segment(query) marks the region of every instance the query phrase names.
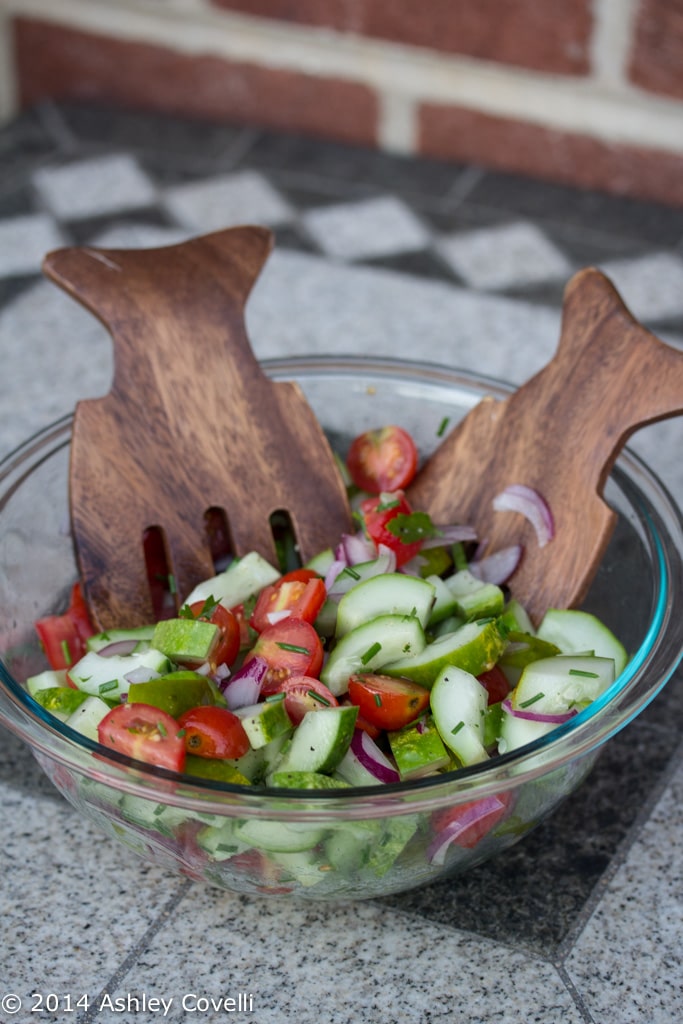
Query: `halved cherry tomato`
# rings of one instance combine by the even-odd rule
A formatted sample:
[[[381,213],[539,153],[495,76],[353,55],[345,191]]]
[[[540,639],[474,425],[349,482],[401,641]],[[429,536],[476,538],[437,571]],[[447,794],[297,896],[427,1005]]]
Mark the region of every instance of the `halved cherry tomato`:
[[[190,605],[190,611],[194,617],[204,619],[219,627],[221,633],[221,637],[217,646],[210,658],[213,667],[224,664],[231,666],[237,657],[240,649],[240,625],[234,613],[220,604],[216,604],[207,610],[205,602],[199,601]]]
[[[231,610],[238,623],[240,631],[240,650],[244,651],[250,648],[256,640],[257,636],[256,632],[250,627],[248,620],[249,616],[245,610],[244,604],[234,606]]]
[[[226,708],[215,706],[200,706],[183,713],[178,720],[179,729],[184,733],[184,746],[186,753],[205,758],[218,759],[236,759],[243,756],[250,748],[249,740],[239,717]]]
[[[63,669],[71,667],[86,653],[86,640],[96,632],[90,620],[79,582],[73,584],[69,607],[64,614],[45,617],[36,622],[35,627],[49,663],[52,669]]]
[[[354,438],[347,455],[347,466],[353,483],[362,490],[375,494],[407,487],[414,477],[417,469],[418,455],[416,446],[411,436],[399,426],[388,426],[380,429],[369,430]]]
[[[459,822],[462,826],[461,830],[457,829],[452,841],[459,846],[470,849],[475,847],[507,813],[513,802],[515,796],[507,790],[478,800],[466,802],[454,808],[449,808],[435,812],[432,816],[432,826],[437,834],[449,826]]]
[[[338,701],[328,688],[316,678],[303,675],[293,675],[280,683],[276,692],[285,692],[285,708],[294,725],[298,725],[308,711],[313,711],[332,706],[338,706]]]
[[[410,680],[369,673],[350,676],[348,687],[349,700],[358,706],[361,714],[367,721],[376,726],[390,731],[400,729],[418,717],[429,706],[430,690]]]
[[[299,574],[308,574],[311,570],[295,570],[261,591],[250,619],[250,625],[259,633],[275,622],[282,621],[279,613],[284,613],[313,624],[325,601],[327,595],[324,581],[316,574],[302,578]]]
[[[410,515],[412,510],[402,490],[398,490],[360,501],[360,509],[368,536],[378,545],[383,544],[395,553],[398,568],[419,553],[422,545],[421,539],[408,543],[388,529],[388,524],[399,515]]]
[[[511,688],[510,684],[502,669],[497,665],[480,674],[477,678],[488,692],[488,705],[498,703],[506,698],[510,692]]]
[[[183,737],[179,735],[179,727],[175,719],[157,707],[141,703],[116,705],[98,724],[98,738],[100,743],[127,756],[181,773],[185,762],[185,745]]]
[[[269,667],[261,687],[261,695],[267,696],[278,691],[278,686],[288,678],[295,675],[318,676],[322,666],[323,654],[322,641],[311,624],[302,620],[290,617],[281,622],[267,627],[260,635],[253,647],[245,658],[245,665],[256,656],[264,658]]]

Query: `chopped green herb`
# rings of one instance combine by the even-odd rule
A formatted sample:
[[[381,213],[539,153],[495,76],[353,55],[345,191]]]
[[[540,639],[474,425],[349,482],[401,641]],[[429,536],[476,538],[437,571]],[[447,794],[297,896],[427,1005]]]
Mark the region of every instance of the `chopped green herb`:
[[[157,724],[157,728],[159,732],[162,737],[166,737],[168,735],[167,730],[163,722],[159,721],[155,724]]]
[[[457,735],[461,729],[465,727],[465,722],[461,720],[451,731],[452,736],[453,735]]]
[[[103,694],[109,692],[118,688],[118,679],[113,679],[103,683],[99,685],[98,690],[98,694]]]
[[[519,707],[523,709],[527,708],[545,697],[544,693],[541,692],[524,702],[520,703]]]
[[[161,804],[159,804],[154,808],[153,813],[154,816],[158,816],[162,814],[163,813],[165,809],[165,805]]]
[[[196,619],[210,619],[220,602],[210,595],[204,603],[196,616],[188,604],[184,604],[180,609],[178,614],[180,618]]]
[[[455,569],[459,571],[468,568],[468,560],[465,551],[464,546],[462,542],[458,542],[453,545],[451,550]]]
[[[347,575],[353,579],[360,580],[362,575],[350,566],[346,566],[342,571],[340,575]]]
[[[396,498],[392,498],[382,501],[380,501],[376,507],[376,511],[380,512],[390,510],[399,506],[400,504],[400,500]]]
[[[374,700],[377,707],[381,707],[382,705],[382,699],[380,694],[375,692],[374,696]]]
[[[327,706],[331,706],[331,702],[323,696],[317,693],[315,690],[309,689],[306,694],[314,699],[314,700]]]
[[[238,848],[236,845],[232,844],[219,843],[215,846],[217,851],[229,853],[236,852]]]
[[[387,530],[399,539],[403,544],[410,544],[440,536],[440,532],[435,526],[427,513],[426,512],[399,513],[386,524]]]
[[[277,642],[277,646],[283,650],[291,652],[304,654],[306,655],[310,655],[310,650],[305,647],[291,644],[284,642]]]
[[[168,586],[170,594],[175,594],[177,591],[176,582],[174,574],[170,573],[168,575]]]
[[[180,729],[176,734],[177,739],[178,738],[184,738],[186,734],[186,730],[184,729]]]
[[[448,426],[450,421],[450,417],[444,416],[438,428],[437,432],[437,436],[440,437],[444,434]]]
[[[382,644],[379,642],[375,642],[361,657],[361,663],[364,665],[368,663],[375,655],[379,653],[382,648]]]
[[[588,678],[599,678],[599,674],[593,672],[576,669],[570,669],[568,674],[570,675]]]
[[[72,659],[70,650],[69,645],[67,640],[61,640],[61,649],[64,660],[67,666],[70,666],[72,663]]]
[[[285,695],[284,691],[268,695],[270,696],[265,697],[264,702],[274,703],[275,702],[279,702],[285,699]]]

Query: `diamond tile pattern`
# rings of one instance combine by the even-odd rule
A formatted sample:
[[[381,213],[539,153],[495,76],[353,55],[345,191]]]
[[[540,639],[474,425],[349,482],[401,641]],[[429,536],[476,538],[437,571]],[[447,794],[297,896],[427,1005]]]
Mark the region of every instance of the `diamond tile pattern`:
[[[259,358],[311,353],[383,355],[450,363],[522,383],[551,357],[559,336],[561,291],[572,272],[590,261],[610,275],[635,315],[667,340],[683,346],[683,211],[562,188],[470,168],[410,159],[235,126],[199,125],[138,113],[53,105],[35,109],[0,133],[0,455],[86,397],[106,392],[112,373],[111,345],[100,323],[39,276],[43,253],[58,245],[159,246],[234,224],[261,223],[273,227],[278,243],[246,307],[249,333]],[[256,1020],[415,1022],[458,1019],[463,1024],[575,1021],[585,1024],[624,1024],[683,1020],[683,975],[677,943],[683,918],[680,811],[683,680],[679,673],[635,723],[608,743],[587,784],[557,814],[498,861],[482,865],[463,878],[363,905],[303,909],[201,891],[129,861],[112,869],[117,853],[48,790],[26,750],[11,736],[0,745],[0,831],[8,837],[9,888],[0,898],[9,950],[0,954],[0,980],[16,992],[86,990],[93,999],[88,1012],[73,1014],[73,1024],[94,1024],[123,1016],[98,1012],[96,994],[175,996],[169,1019],[185,1020],[179,1005],[183,990],[216,997],[252,987]],[[677,418],[638,432],[631,442],[683,504],[683,425]],[[62,869],[56,892],[51,884],[48,852],[56,850]],[[32,1014],[30,1019],[51,1024],[57,1016]],[[121,928],[121,905],[133,927]],[[158,1018],[135,1013],[142,1024]]]

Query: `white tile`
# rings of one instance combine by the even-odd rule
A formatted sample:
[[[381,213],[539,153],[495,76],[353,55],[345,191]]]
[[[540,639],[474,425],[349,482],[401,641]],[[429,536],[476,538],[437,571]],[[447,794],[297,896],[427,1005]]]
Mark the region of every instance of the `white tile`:
[[[681,942],[683,934],[683,768],[682,764],[622,866],[612,880],[566,963],[569,974],[592,1015],[603,1024],[670,1024],[683,1018],[683,986],[681,982]]]
[[[536,284],[570,276],[572,268],[564,256],[537,227],[525,222],[519,222],[503,226],[467,231],[443,237],[438,246],[443,257],[456,272],[470,285],[476,288],[490,290]]]
[[[438,1022],[517,1024],[535,1019],[546,1024],[579,1024],[582,1018],[553,967],[526,954],[369,903],[313,905],[232,896],[194,886],[177,908],[172,928],[161,930],[111,994],[112,1000],[143,991],[174,1000],[165,1021],[179,1024],[196,1016],[197,998],[217,1000],[251,995],[253,1011],[235,1015],[268,1024],[296,1021],[300,1024],[348,1024],[380,1024]],[[225,1010],[207,1008],[201,1015],[202,1024],[221,1024],[228,1018]],[[97,1017],[98,1024],[111,1024],[122,1017],[111,1010]],[[184,951],[179,965],[178,950]]]
[[[301,217],[307,230],[326,254],[336,259],[353,260],[399,254],[424,248],[430,243],[431,237],[421,222],[403,202],[393,196],[332,205],[309,210]]]
[[[34,173],[32,180],[41,197],[49,209],[57,216],[67,220],[74,220],[126,210],[130,210],[153,204],[158,196],[151,181],[134,159],[126,155],[112,155],[55,166],[42,168]]]
[[[92,240],[92,245],[104,248],[120,248],[124,249],[155,248],[173,245],[185,240],[189,237],[189,233],[186,229],[150,224],[142,222],[126,222],[113,225],[96,235]]]
[[[286,223],[292,219],[293,211],[289,205],[264,177],[256,172],[244,172],[216,177],[167,189],[163,195],[163,204],[181,225],[196,232],[208,232],[242,224],[273,226]]]
[[[0,220],[0,278],[40,272],[42,260],[47,252],[63,245],[64,241],[54,221],[50,216],[41,214],[31,214]]]
[[[669,318],[683,315],[683,259],[672,253],[661,252],[635,259],[605,262],[601,267],[620,293],[623,300],[634,316],[645,321]]]

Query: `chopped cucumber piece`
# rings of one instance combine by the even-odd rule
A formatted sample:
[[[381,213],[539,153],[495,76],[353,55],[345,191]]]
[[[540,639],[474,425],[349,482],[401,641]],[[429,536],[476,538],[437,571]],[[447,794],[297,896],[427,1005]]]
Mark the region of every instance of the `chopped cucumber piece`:
[[[153,623],[140,627],[128,629],[113,629],[90,636],[86,641],[86,650],[98,652],[114,643],[133,641],[142,649],[146,646],[150,646],[155,627]]]
[[[152,640],[152,647],[161,652],[173,661],[191,665],[200,665],[208,661],[221,635],[219,627],[205,620],[191,618],[164,619],[156,625]]]
[[[393,676],[404,676],[430,689],[438,675],[447,666],[456,666],[476,676],[493,667],[505,648],[506,640],[495,619],[467,623],[453,632],[438,637],[414,656],[390,662],[382,667],[383,673]]]
[[[26,687],[30,695],[34,697],[41,690],[65,687],[67,686],[67,670],[56,670],[48,669],[38,674],[28,678],[26,682]]]
[[[511,698],[513,708],[529,710],[534,713],[555,715],[565,713],[573,708],[581,708],[594,700],[611,685],[615,678],[615,665],[613,659],[584,656],[557,656],[534,661],[525,668]]]
[[[69,717],[89,697],[86,693],[68,686],[57,686],[38,690],[34,698],[39,705],[62,721],[66,721]]]
[[[293,729],[293,725],[285,707],[284,694],[276,700],[267,700],[257,704],[237,709],[235,712],[240,719],[249,739],[252,749],[257,750],[264,747],[272,741],[279,737],[288,735]]]
[[[546,613],[537,631],[537,635],[542,639],[556,644],[563,653],[569,654],[592,651],[599,657],[614,659],[616,676],[620,675],[628,662],[628,655],[625,648],[609,629],[598,619],[590,613],[578,610],[550,609]]]
[[[276,787],[296,789],[338,789],[349,788],[349,783],[322,773],[309,771],[276,771],[269,779],[270,784]]]
[[[494,584],[484,582],[475,577],[468,569],[462,569],[446,580],[446,584],[456,602],[456,610],[467,622],[489,616],[496,616],[502,614],[504,607],[504,595],[502,590]]]
[[[451,763],[451,758],[443,743],[431,716],[425,716],[418,721],[397,731],[389,732],[388,739],[392,754],[402,780],[414,779],[433,774]]]
[[[435,594],[435,599],[429,617],[427,624],[430,630],[435,626],[445,621],[457,613],[457,607],[456,600],[446,582],[437,575],[430,575],[425,578],[434,588]]]
[[[325,773],[332,772],[338,765],[349,746],[352,737],[359,708],[352,706],[341,706],[307,712],[295,732],[276,769],[276,773],[289,772],[310,772]]]
[[[90,696],[66,719],[65,724],[92,740],[98,741],[98,726],[101,721],[110,711],[109,705],[103,700],[96,696]]]
[[[325,828],[295,822],[273,821],[261,819],[250,819],[239,823],[235,826],[234,835],[239,841],[263,850],[283,853],[308,850],[317,845],[325,835]]]
[[[319,676],[336,697],[346,692],[350,676],[361,671],[372,672],[402,657],[408,660],[422,651],[426,642],[423,630],[416,616],[382,615],[359,626],[347,633],[337,642]]]
[[[336,625],[336,634],[339,638],[354,629],[381,615],[413,615],[417,617],[422,627],[426,625],[435,597],[435,588],[431,583],[425,580],[399,573],[387,573],[364,581],[351,588],[339,601]]]
[[[92,695],[103,697],[109,700],[116,700],[128,692],[130,685],[129,674],[144,669],[149,670],[150,678],[167,674],[171,668],[168,658],[161,652],[153,648],[147,650],[123,656],[119,655],[104,656],[96,652],[89,652],[69,670],[70,677],[78,688]]]
[[[471,673],[450,665],[438,675],[431,692],[431,707],[435,723],[443,741],[455,754],[461,763],[466,766],[487,760],[488,754],[484,746],[485,736],[484,729],[487,705],[487,691]]]
[[[240,559],[233,561],[224,572],[197,585],[184,602],[189,605],[199,601],[205,601],[212,598],[230,609],[245,602],[248,598],[280,578],[280,572],[256,552],[250,552]]]

